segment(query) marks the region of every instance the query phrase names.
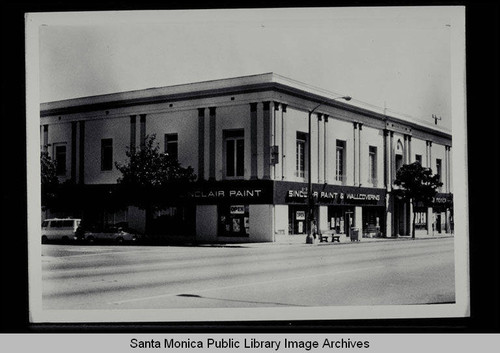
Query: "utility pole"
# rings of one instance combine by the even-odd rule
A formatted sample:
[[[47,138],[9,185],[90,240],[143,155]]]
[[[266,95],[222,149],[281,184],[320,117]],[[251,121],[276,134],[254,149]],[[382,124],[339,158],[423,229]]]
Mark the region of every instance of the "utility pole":
[[[307,172],[308,176],[307,199],[306,230],[307,230],[306,243],[309,244],[314,244],[314,237],[312,233],[314,218],[314,202],[312,188],[311,148],[312,146],[311,140],[312,136],[311,132],[312,116],[313,112],[325,103],[322,102],[309,111],[308,116],[308,132],[307,145],[308,149],[307,153],[308,165],[308,170]],[[344,99],[342,100],[350,101],[352,97],[348,96],[341,97],[335,98],[332,100]]]

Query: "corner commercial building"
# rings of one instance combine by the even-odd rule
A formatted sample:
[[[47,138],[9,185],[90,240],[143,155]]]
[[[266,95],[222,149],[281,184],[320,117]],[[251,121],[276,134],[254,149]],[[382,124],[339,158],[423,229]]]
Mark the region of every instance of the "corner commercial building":
[[[40,132],[42,149],[46,149],[56,162],[60,182],[67,182],[68,194],[74,193],[74,207],[47,210],[43,216],[73,216],[99,223],[125,222],[137,229],[144,230],[145,211],[130,205],[109,208],[104,201],[111,192],[121,174],[113,163],[127,161],[126,148],[141,148],[146,136],[154,134],[164,151],[177,157],[183,166],[192,166],[199,179],[182,192],[182,200],[172,198],[170,206],[156,212],[153,219],[164,237],[202,242],[262,242],[285,241],[291,237],[300,237],[305,240],[309,176],[312,182],[313,210],[320,231],[333,230],[344,240],[348,239],[351,227],[359,228],[362,237],[393,237],[411,235],[412,205],[397,199],[392,193],[396,171],[402,165],[417,161],[440,175],[443,184],[431,207],[417,206],[416,236],[453,232],[451,155],[451,134],[439,127],[412,121],[404,117],[392,116],[351,103],[344,102],[327,92],[272,73],[44,103],[41,105]],[[93,198],[92,206],[87,202],[79,202],[79,198]],[[309,112],[314,109],[311,126],[309,131]]]

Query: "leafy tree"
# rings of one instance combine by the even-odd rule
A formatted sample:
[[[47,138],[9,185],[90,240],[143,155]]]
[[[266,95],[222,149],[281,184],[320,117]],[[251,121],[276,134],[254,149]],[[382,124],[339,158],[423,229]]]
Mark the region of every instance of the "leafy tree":
[[[41,173],[41,201],[44,208],[49,206],[50,203],[56,198],[56,194],[54,192],[55,186],[56,188],[59,183],[56,171],[56,162],[52,160],[48,152],[44,151],[41,151],[40,159]]]
[[[184,184],[194,181],[196,176],[192,167],[184,167],[174,158],[166,153],[161,152],[159,145],[156,141],[156,136],[155,134],[146,137],[143,148],[134,149],[128,148],[126,152],[128,159],[127,163],[115,163],[116,168],[123,174],[117,181],[121,189],[121,195],[126,198],[128,202],[146,211],[146,230],[147,232],[153,211],[168,203],[168,201],[179,196],[179,192],[183,189]]]
[[[423,168],[419,162],[415,162],[408,165],[403,165],[397,172],[394,184],[399,187],[393,191],[395,195],[407,201],[412,202],[413,206],[412,234],[412,238],[415,238],[415,226],[416,210],[417,204],[421,203],[425,206],[430,206],[437,192],[437,189],[444,184],[439,181],[439,174],[432,175],[432,170],[429,168]]]
[[[48,152],[42,151],[40,156],[41,172],[41,185],[56,185],[59,183],[56,171],[56,162],[51,159]]]

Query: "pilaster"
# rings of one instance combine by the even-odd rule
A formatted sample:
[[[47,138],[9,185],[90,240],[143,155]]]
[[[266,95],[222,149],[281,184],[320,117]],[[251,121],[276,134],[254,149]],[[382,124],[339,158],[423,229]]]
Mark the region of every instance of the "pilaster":
[[[271,125],[270,106],[270,102],[263,102],[263,170],[264,174],[263,175],[263,179],[271,179],[270,172],[271,165],[270,154],[271,133],[272,129]]]
[[[317,180],[319,184],[323,184],[324,172],[324,151],[325,153],[324,146],[324,130],[323,115],[321,114],[317,114],[317,122],[318,126],[317,131],[318,134],[317,139],[318,148],[317,161],[318,176]]]
[[[216,170],[216,107],[210,107],[209,110],[209,180],[215,180]]]
[[[205,180],[205,108],[199,108],[198,111],[198,180]]]

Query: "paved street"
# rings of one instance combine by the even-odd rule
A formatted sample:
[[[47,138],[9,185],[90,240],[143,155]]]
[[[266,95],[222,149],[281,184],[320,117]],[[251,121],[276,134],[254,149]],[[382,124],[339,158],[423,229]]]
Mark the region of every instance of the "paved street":
[[[453,238],[436,239],[372,242],[341,244],[315,245],[242,244],[225,247],[178,247],[42,245],[43,309],[120,309],[250,307],[415,304],[455,302]]]

